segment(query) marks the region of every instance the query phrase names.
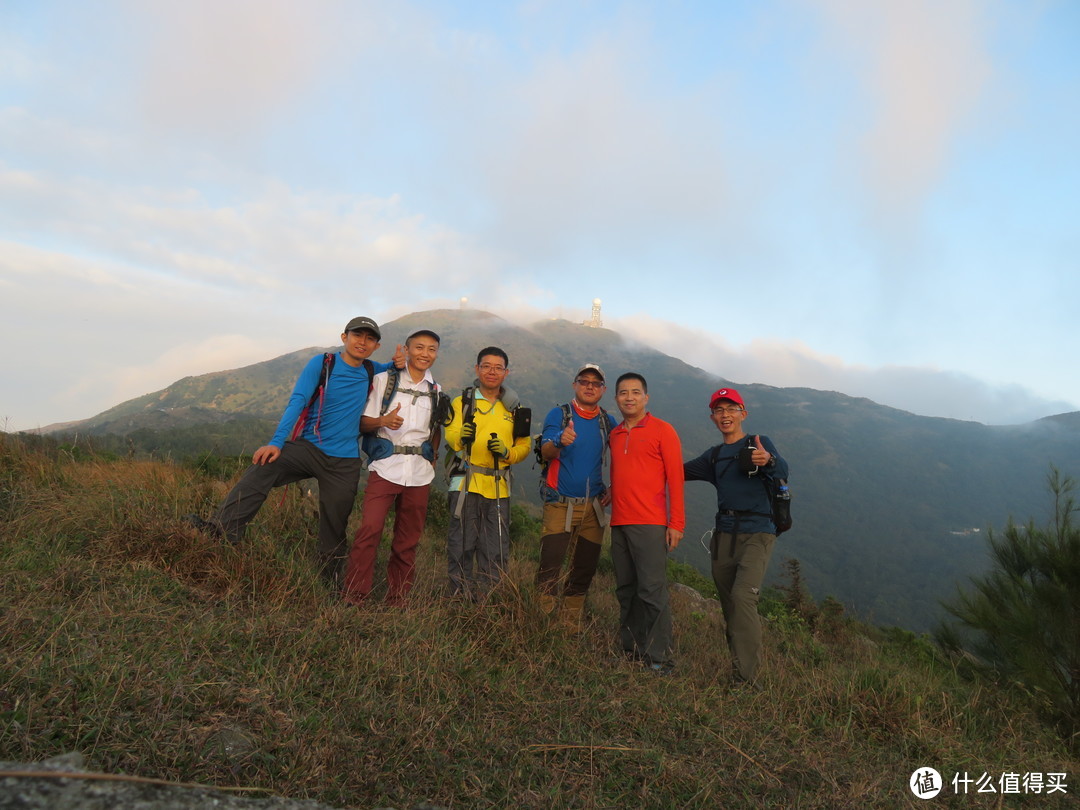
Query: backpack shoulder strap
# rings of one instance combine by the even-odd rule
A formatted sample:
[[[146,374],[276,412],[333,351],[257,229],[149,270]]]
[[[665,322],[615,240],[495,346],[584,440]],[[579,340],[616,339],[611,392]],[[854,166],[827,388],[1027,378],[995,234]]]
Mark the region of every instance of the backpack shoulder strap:
[[[336,354],[328,352],[323,354],[323,362],[318,382],[308,401],[308,407],[311,407],[319,397],[321,392],[325,391],[336,360]]]
[[[562,429],[565,430],[572,420],[572,413],[570,403],[565,403],[561,406],[562,416]]]
[[[475,404],[475,387],[469,386],[462,390],[462,419],[463,423],[471,420]]]
[[[380,415],[386,414],[390,404],[398,388],[400,380],[400,372],[395,366],[391,366],[387,371],[387,383],[384,391],[380,409]]]
[[[601,432],[603,444],[606,448],[607,441],[613,426],[610,415],[606,410],[601,407],[599,417],[599,425]]]
[[[370,396],[373,386],[375,371],[373,362],[369,359],[363,359],[363,365],[368,374],[368,380],[367,391],[365,395],[365,403]]]

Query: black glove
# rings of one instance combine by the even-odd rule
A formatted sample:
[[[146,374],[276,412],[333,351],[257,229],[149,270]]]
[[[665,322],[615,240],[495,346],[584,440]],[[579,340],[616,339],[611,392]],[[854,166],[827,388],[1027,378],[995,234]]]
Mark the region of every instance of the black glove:
[[[471,445],[474,441],[476,436],[476,426],[475,422],[471,421],[464,424],[461,431],[461,443]]]

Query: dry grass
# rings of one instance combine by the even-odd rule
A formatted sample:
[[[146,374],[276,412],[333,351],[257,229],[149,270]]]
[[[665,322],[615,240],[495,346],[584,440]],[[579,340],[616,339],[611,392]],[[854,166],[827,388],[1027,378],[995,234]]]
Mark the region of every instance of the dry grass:
[[[450,807],[580,808],[763,807],[844,808],[920,806],[905,785],[919,765],[952,772],[1069,772],[1069,794],[1037,797],[1037,807],[1065,807],[1080,789],[1075,759],[1011,696],[962,681],[935,657],[925,639],[845,625],[825,638],[774,605],[768,628],[763,692],[730,692],[721,675],[730,670],[715,609],[676,597],[678,674],[660,679],[622,661],[612,646],[617,611],[609,573],[601,572],[590,596],[584,636],[570,639],[548,625],[532,601],[535,541],[518,546],[506,581],[489,605],[477,606],[442,599],[444,544],[438,536],[424,539],[413,602],[406,610],[343,607],[318,582],[310,556],[315,526],[297,496],[269,502],[241,548],[225,547],[182,526],[181,515],[208,510],[226,485],[170,465],[129,461],[73,461],[20,447],[0,437],[0,554],[6,575],[0,593],[0,759],[29,761],[77,749],[99,770],[226,786],[245,785],[348,807],[407,806],[422,799]],[[946,806],[988,806],[983,797],[942,795],[935,801]]]

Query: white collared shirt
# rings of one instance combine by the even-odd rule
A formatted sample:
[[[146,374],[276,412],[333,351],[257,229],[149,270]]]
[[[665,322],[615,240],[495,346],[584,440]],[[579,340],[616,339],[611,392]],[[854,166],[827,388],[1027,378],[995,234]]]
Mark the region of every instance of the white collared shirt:
[[[399,414],[404,420],[400,428],[394,430],[381,426],[377,432],[377,436],[390,440],[396,447],[411,446],[419,447],[429,439],[432,402],[429,392],[441,390],[428,369],[419,383],[413,382],[408,369],[401,369],[397,389],[386,412],[393,411],[396,406],[401,405]],[[370,469],[376,471],[383,479],[402,486],[427,486],[433,481],[435,471],[432,463],[419,454],[395,454],[369,463]],[[376,418],[380,416],[381,405],[388,381],[388,372],[382,372],[374,377],[373,387],[364,412],[364,416]]]

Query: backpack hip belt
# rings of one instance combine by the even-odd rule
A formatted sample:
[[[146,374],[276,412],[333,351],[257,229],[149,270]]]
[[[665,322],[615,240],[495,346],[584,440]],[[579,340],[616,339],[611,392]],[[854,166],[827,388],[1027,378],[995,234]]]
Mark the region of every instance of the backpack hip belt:
[[[460,519],[462,514],[465,497],[470,494],[471,479],[474,473],[492,476],[495,480],[495,500],[499,500],[499,480],[508,479],[510,471],[508,467],[494,468],[468,464],[464,477],[454,516]]]
[[[573,517],[576,506],[591,503],[596,514],[600,526],[603,527],[607,525],[607,515],[600,501],[600,496],[591,496],[575,498],[566,496],[558,496],[557,500],[552,502],[566,505],[566,515],[564,528],[566,532],[570,532],[572,528]]]
[[[496,469],[497,468],[486,467],[470,464],[470,472],[476,474],[487,475],[495,477],[497,479],[506,479],[509,474],[509,468],[504,467]]]

